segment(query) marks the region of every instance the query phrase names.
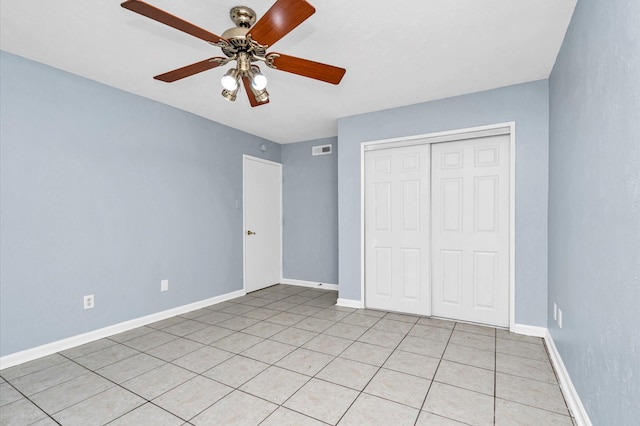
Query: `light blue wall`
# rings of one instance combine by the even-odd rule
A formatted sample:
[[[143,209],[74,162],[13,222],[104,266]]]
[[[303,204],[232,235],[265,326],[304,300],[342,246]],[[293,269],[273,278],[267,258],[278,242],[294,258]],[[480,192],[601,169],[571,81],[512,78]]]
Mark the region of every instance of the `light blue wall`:
[[[337,139],[336,137],[282,145],[284,221],[283,243],[284,249],[284,278],[333,284],[338,284],[338,206]],[[333,150],[332,155],[311,156],[312,146],[332,144]]]
[[[129,94],[1,51],[0,56],[0,274],[0,354],[5,355],[131,319],[242,289],[242,209],[235,209],[235,200],[242,200],[242,153],[280,161],[279,145],[144,98]],[[95,309],[82,310],[83,295],[95,294]],[[160,279],[170,279],[170,291],[160,293]],[[259,149],[261,143],[269,145],[265,155]]]
[[[574,385],[594,425],[637,425],[640,418],[640,2],[621,0],[603,1],[581,0],[577,5],[572,21],[550,79],[549,284],[549,328]],[[563,311],[563,328],[559,329],[552,316],[553,301]]]
[[[360,300],[361,273],[360,142],[430,133],[512,121],[516,121],[516,260],[516,311],[516,323],[546,327],[547,283],[548,112],[548,84],[545,80],[425,103],[339,119],[338,136],[340,154],[338,160],[339,186],[339,281],[341,298]]]

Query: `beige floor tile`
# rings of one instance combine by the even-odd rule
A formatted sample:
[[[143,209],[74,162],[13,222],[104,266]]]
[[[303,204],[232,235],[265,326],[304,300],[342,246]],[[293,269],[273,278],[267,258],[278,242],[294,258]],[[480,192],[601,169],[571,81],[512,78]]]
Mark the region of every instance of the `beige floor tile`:
[[[134,356],[109,365],[95,371],[100,375],[114,382],[119,384],[149,371],[167,363],[159,359],[143,353],[140,353]]]
[[[411,324],[415,324],[421,317],[413,315],[404,314],[396,313],[390,312],[392,313],[387,313],[383,318],[387,319],[406,322]]]
[[[463,426],[466,424],[457,421],[436,415],[428,412],[422,411],[419,416],[415,426]]]
[[[428,379],[432,379],[435,373],[440,361],[439,359],[427,356],[404,351],[396,350],[390,356],[383,366],[388,369]]]
[[[456,323],[455,328],[456,331],[460,331],[479,334],[485,335],[491,337],[496,337],[496,330],[494,327],[484,326],[474,324],[462,323]]]
[[[420,411],[407,406],[366,394],[361,394],[337,425],[344,426],[386,426],[390,425],[399,426],[413,426]]]
[[[138,354],[141,352],[121,344],[115,344],[104,349],[76,358],[75,361],[89,369],[95,370],[133,356]]]
[[[397,349],[405,351],[438,358],[441,358],[447,344],[444,342],[440,342],[428,339],[425,339],[413,336],[406,336],[400,344]]]
[[[372,328],[375,330],[379,330],[401,334],[407,334],[411,329],[414,325],[412,323],[394,320],[387,317],[385,317],[377,322]]]
[[[115,386],[113,383],[105,379],[94,373],[91,372],[72,379],[33,395],[29,397],[36,405],[49,414],[53,414]]]
[[[265,340],[240,353],[244,356],[250,358],[269,364],[274,364],[296,349],[295,346],[290,345],[271,340]]]
[[[67,426],[98,426],[103,425],[144,404],[146,401],[138,396],[126,390],[119,387],[112,387],[112,388],[78,403],[55,414],[52,416],[61,424]]]
[[[65,361],[52,366],[11,380],[11,384],[24,394],[29,396],[47,389],[74,378],[88,373],[87,369],[71,361],[65,359]]]
[[[295,346],[300,346],[309,341],[318,335],[318,333],[313,332],[293,327],[281,331],[269,339]]]
[[[391,332],[374,329],[372,328],[363,334],[358,340],[359,341],[372,344],[389,348],[396,348],[401,341],[404,337],[404,334],[395,333]]]
[[[4,406],[8,404],[19,400],[23,398],[23,395],[13,388],[10,384],[6,382],[2,382],[0,385],[0,407]]]
[[[351,340],[344,339],[337,337],[320,334],[302,346],[305,348],[328,354],[329,355],[337,356],[353,343]]]
[[[490,396],[444,384],[433,382],[422,410],[447,418],[455,420],[472,425],[492,425],[494,418],[494,398]]]
[[[285,357],[276,364],[277,366],[309,376],[313,376],[321,370],[330,362],[335,358],[333,356],[314,351],[308,350],[303,348],[299,348]]]
[[[297,305],[292,308],[288,310],[287,311],[287,312],[301,315],[307,317],[305,316],[310,316],[323,310],[323,308],[305,305]]]
[[[441,342],[448,342],[451,336],[452,330],[439,327],[416,324],[409,333],[408,335]]]
[[[184,419],[190,419],[204,410],[234,390],[232,388],[208,378],[201,376],[197,376],[174,388],[154,399],[153,403],[178,416]]]
[[[200,321],[186,320],[188,321],[181,322],[175,325],[163,329],[163,331],[172,334],[183,337],[190,334],[207,327],[209,325]]]
[[[190,422],[197,426],[223,425],[228,426],[253,426],[257,425],[270,415],[278,406],[256,397],[236,390],[219,401],[191,420]]]
[[[541,342],[537,343],[529,343],[506,339],[497,339],[496,348],[496,352],[503,353],[510,355],[524,357],[546,362],[549,360],[545,347]]]
[[[245,392],[279,405],[285,401],[308,381],[310,377],[292,371],[277,367],[271,366],[243,385],[239,389]]]
[[[496,371],[503,373],[545,382],[553,384],[557,384],[557,379],[553,370],[549,362],[535,360],[535,359],[513,356],[501,353],[496,353]]]
[[[202,374],[203,375],[235,388],[238,387],[266,369],[270,365],[251,359],[237,355],[221,363]]]
[[[164,344],[174,340],[178,338],[177,336],[157,330],[150,333],[145,334],[139,337],[134,338],[123,342],[123,344],[139,351],[145,352],[153,348]]]
[[[246,313],[255,309],[257,307],[241,304],[236,304],[231,306],[230,306],[220,310],[220,312],[222,312],[234,315],[242,315]]]
[[[283,407],[280,407],[270,415],[265,421],[260,424],[260,426],[325,426],[326,424],[317,420]]]
[[[234,318],[234,315],[229,314],[222,312],[217,311],[213,311],[208,314],[206,314],[197,318],[197,321],[205,323],[211,325],[216,325],[220,323],[228,320]]]
[[[393,351],[393,349],[361,342],[355,342],[339,355],[340,357],[376,366],[381,366],[389,357]]]
[[[267,321],[281,325],[286,326],[293,326],[308,317],[290,312],[281,312],[277,314],[268,318]]]
[[[79,358],[84,356],[107,348],[116,344],[113,340],[105,338],[98,340],[82,345],[61,352],[59,353],[67,357],[73,359]]]
[[[371,316],[362,314],[358,311],[351,314],[342,319],[341,322],[368,328],[372,326],[380,320],[380,317]]]
[[[239,316],[236,316],[232,318],[221,322],[216,324],[217,326],[230,329],[236,331],[240,331],[246,328],[259,322],[260,321],[252,318]]]
[[[141,396],[150,400],[181,384],[194,377],[194,373],[182,368],[170,364],[166,364],[162,366],[138,376],[121,384],[124,387]]]
[[[156,330],[149,327],[144,326],[140,327],[134,329],[111,336],[109,336],[109,339],[120,343],[136,338],[155,331]]]
[[[324,309],[316,313],[312,314],[313,317],[331,321],[335,322],[339,321],[349,315],[349,312],[340,311],[333,309]]]
[[[444,328],[452,330],[456,324],[455,321],[450,320],[446,320],[434,318],[429,318],[423,317],[418,320],[417,324]]]
[[[536,408],[497,398],[496,405],[495,422],[496,426],[573,426],[572,420],[568,415],[564,415]]]
[[[564,415],[568,415],[568,410],[558,384],[551,384],[501,373],[496,373],[496,397],[558,413]]]
[[[68,359],[57,353],[12,367],[0,370],[3,378],[7,380],[14,380],[20,377],[24,376],[64,363],[70,363]]]
[[[314,332],[320,333],[324,331],[335,324],[335,322],[313,317],[308,317],[303,320],[295,324],[294,327]]]
[[[333,425],[337,423],[358,395],[358,391],[331,383],[316,379],[312,379],[288,400],[284,404],[284,406],[298,412]]]
[[[216,348],[208,346],[202,347],[204,348],[199,349],[173,361],[173,364],[194,372],[200,374],[210,369],[233,356],[232,353]]]
[[[454,330],[450,339],[450,343],[456,344],[482,350],[491,351],[495,351],[495,337],[487,336],[475,333],[471,333],[460,331]]]
[[[243,330],[243,332],[249,334],[260,337],[264,338],[268,338],[288,328],[287,327],[279,324],[262,321]]]
[[[235,333],[233,332],[235,331],[224,328],[211,325],[209,325],[202,329],[188,335],[184,337],[186,338],[206,345],[212,344],[212,343],[230,335]]]
[[[143,425],[147,424],[157,426],[180,426],[184,424],[183,420],[154,405],[150,403],[148,403],[128,413],[108,425],[111,426],[120,426]]]
[[[378,370],[375,366],[340,358],[336,358],[317,374],[316,377],[330,382],[358,390],[362,390],[367,384]]]
[[[356,340],[366,332],[369,328],[363,327],[341,322],[340,321],[323,332],[326,334],[351,340]]]
[[[435,375],[434,381],[486,394],[490,396],[494,396],[494,389],[495,375],[494,371],[457,363],[445,360],[442,360]]]
[[[153,348],[145,352],[146,353],[166,361],[172,361],[195,351],[203,347],[203,344],[187,339],[179,338],[167,343]]]
[[[263,308],[258,308],[244,314],[243,316],[259,320],[265,320],[274,316],[282,312],[280,311]]]
[[[39,420],[47,418],[47,415],[35,405],[27,399],[23,398],[6,405],[0,410],[0,424],[4,426],[17,426],[30,425]]]
[[[458,345],[449,342],[443,355],[443,359],[473,366],[486,369],[495,369],[496,356],[495,352],[481,350],[470,347]]]
[[[514,333],[507,330],[503,330],[497,329],[496,332],[496,337],[499,338],[518,341],[526,343],[537,344],[543,344],[543,338]]]
[[[259,337],[246,334],[245,333],[237,332],[214,342],[210,345],[229,352],[238,354],[264,340],[264,339]]]
[[[364,392],[370,394],[415,408],[419,410],[422,406],[428,391],[431,384],[430,380],[399,372],[382,368],[376,374],[371,380],[364,390]]]
[[[181,322],[186,321],[186,318],[184,318],[180,316],[176,316],[168,318],[158,321],[148,325],[148,327],[153,328],[157,330],[161,330],[168,327],[172,326]]]

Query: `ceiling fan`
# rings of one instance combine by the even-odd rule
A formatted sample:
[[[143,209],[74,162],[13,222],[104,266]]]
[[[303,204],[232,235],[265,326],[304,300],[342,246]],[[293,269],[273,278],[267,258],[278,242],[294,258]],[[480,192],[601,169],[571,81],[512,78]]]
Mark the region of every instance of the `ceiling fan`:
[[[338,85],[346,71],[345,69],[309,60],[274,52],[266,53],[267,49],[315,13],[315,8],[304,0],[277,0],[267,12],[256,22],[256,13],[248,7],[242,6],[233,7],[230,12],[230,18],[237,26],[223,32],[221,36],[214,34],[140,0],[128,0],[120,5],[125,8],[194,36],[222,49],[225,57],[214,57],[155,76],[154,79],[166,82],[173,82],[186,77],[236,61],[235,67],[228,70],[221,80],[224,89],[221,96],[234,102],[240,87],[239,81],[242,80],[252,108],[269,103],[269,95],[266,89],[266,78],[254,62],[263,61],[267,67]]]

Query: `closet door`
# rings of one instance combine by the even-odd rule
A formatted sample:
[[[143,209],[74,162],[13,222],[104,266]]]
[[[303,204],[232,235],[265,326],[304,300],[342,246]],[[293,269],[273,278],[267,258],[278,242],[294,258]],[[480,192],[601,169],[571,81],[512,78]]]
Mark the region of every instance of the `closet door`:
[[[432,144],[432,240],[433,298],[432,313],[437,316],[498,326],[509,326],[509,196],[509,135],[500,135],[453,142]]]
[[[367,151],[365,156],[365,302],[367,307],[429,316],[431,307],[430,294],[429,247],[430,235],[429,187],[430,165],[429,144],[415,146]]]

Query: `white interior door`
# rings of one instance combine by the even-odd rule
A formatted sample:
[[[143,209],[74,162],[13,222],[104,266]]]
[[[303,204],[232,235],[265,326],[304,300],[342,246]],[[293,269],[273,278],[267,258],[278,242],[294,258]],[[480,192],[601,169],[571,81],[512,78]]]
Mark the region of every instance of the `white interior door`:
[[[432,144],[432,227],[433,315],[443,317],[499,326],[509,326],[509,225],[510,184],[509,135],[500,135],[454,142]]]
[[[365,301],[366,307],[425,315],[430,315],[429,226],[429,145],[418,145],[407,147],[378,150],[365,152]]]
[[[280,282],[282,269],[282,164],[247,156],[243,156],[244,212],[244,284],[246,292],[254,291]]]

